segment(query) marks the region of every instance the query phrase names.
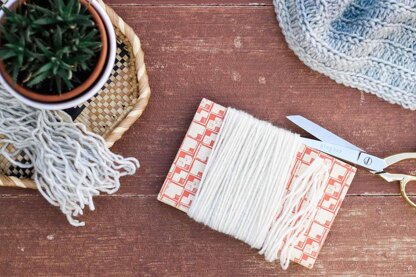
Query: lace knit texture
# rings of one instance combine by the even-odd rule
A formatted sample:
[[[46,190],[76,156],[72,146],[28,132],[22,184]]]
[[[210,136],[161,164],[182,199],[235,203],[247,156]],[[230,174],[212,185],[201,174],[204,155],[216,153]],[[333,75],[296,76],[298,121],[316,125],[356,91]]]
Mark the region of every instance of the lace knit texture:
[[[290,48],[295,52],[304,63],[313,69],[328,76],[338,82],[376,95],[392,103],[399,104],[408,109],[416,110],[416,0],[274,0],[277,17]]]

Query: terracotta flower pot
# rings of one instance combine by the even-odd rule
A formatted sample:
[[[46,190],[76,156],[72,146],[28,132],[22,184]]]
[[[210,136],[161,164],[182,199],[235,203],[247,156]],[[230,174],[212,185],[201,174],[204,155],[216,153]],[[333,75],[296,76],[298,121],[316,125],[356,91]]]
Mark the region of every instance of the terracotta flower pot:
[[[38,102],[51,103],[63,102],[76,97],[83,93],[95,83],[104,69],[106,63],[108,52],[108,42],[107,31],[102,18],[94,7],[88,0],[79,0],[82,5],[86,6],[94,21],[100,34],[102,46],[100,54],[97,63],[89,76],[83,83],[71,90],[60,94],[50,95],[38,93],[31,90],[18,84],[13,82],[13,78],[8,74],[4,63],[0,59],[0,73],[9,86],[20,94],[28,98]],[[11,7],[11,9],[16,9],[20,1],[16,1]]]

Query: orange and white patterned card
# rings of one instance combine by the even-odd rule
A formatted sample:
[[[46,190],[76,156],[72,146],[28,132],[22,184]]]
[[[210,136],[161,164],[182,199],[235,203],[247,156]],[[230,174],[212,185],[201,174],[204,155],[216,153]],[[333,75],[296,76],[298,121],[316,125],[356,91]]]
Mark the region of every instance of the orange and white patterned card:
[[[158,200],[186,212],[192,204],[192,200],[196,193],[210,154],[226,113],[226,108],[204,98],[200,104],[196,113],[158,196]],[[318,211],[314,219],[303,235],[299,237],[292,253],[291,260],[308,268],[312,268],[323,245],[333,222],[356,172],[354,167],[311,148],[303,146],[298,151],[287,187],[292,183],[294,179],[302,173],[318,156],[326,160],[331,166],[330,177],[327,184],[324,195],[318,205]]]

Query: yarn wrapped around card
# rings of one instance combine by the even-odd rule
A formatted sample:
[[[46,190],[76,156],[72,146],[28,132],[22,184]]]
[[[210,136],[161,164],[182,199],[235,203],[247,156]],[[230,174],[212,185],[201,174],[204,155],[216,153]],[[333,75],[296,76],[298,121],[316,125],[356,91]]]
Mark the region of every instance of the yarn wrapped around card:
[[[217,138],[210,156],[197,192],[188,211],[188,215],[195,220],[204,224],[217,231],[225,233],[245,242],[254,248],[259,249],[269,262],[280,258],[281,267],[285,269],[289,266],[292,249],[298,238],[310,224],[318,210],[317,205],[324,193],[326,183],[329,177],[329,169],[322,158],[317,158],[307,170],[295,179],[291,186],[287,187],[288,181],[295,156],[301,144],[301,136],[274,126],[267,122],[259,120],[244,112],[228,108],[223,125]]]

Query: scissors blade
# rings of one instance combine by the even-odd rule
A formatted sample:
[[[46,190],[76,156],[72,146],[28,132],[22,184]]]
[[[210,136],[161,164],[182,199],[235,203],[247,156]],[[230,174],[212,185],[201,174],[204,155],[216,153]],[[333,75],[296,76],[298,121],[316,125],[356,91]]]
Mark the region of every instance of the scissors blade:
[[[292,122],[312,135],[322,141],[325,142],[349,148],[355,150],[359,151],[364,152],[363,150],[347,141],[343,139],[322,127],[315,123],[299,115],[292,115],[286,117]]]
[[[366,153],[362,151],[353,149],[346,147],[333,144],[311,139],[302,138],[304,144],[310,147],[335,157],[343,160],[363,167],[375,172],[381,172],[388,166],[385,160],[372,155]]]

